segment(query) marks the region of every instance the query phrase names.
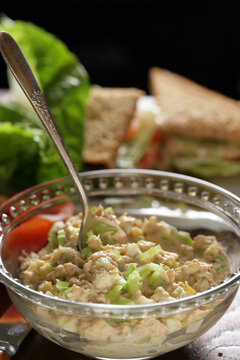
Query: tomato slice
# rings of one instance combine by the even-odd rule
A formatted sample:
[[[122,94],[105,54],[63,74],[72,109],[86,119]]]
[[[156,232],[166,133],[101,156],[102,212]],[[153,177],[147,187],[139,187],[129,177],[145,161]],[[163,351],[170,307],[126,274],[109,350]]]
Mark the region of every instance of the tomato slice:
[[[159,157],[159,149],[156,145],[155,147],[152,147],[147,150],[140,160],[138,164],[138,168],[147,169],[155,168],[154,167]]]
[[[127,141],[133,138],[136,134],[138,130],[138,126],[136,122],[132,122],[129,127],[124,136],[124,141]]]
[[[17,310],[14,305],[11,305],[5,312],[1,317],[0,319],[0,323],[7,324],[11,323],[24,322],[24,323],[26,322],[25,320],[20,314]]]
[[[62,203],[58,204],[57,204],[43,210],[36,215],[36,217],[40,218],[44,218],[49,220],[53,222],[60,221],[62,220],[63,221],[67,219],[69,217],[73,215],[75,211],[75,207],[73,202],[70,201]]]
[[[47,243],[48,233],[51,227],[55,221],[66,220],[70,216],[74,214],[74,204],[71,202],[65,202],[67,203],[59,204],[55,205],[46,209],[17,226],[8,234],[3,243],[2,254],[3,259],[10,261],[17,260],[24,250],[28,253],[32,251],[36,252],[40,250]]]

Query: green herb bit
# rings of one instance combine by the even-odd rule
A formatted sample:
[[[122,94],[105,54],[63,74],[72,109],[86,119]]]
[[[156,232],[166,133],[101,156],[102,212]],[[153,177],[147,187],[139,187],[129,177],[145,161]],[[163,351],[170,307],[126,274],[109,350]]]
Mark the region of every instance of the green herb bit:
[[[108,294],[107,297],[111,302],[112,303],[119,297],[121,292],[123,288],[123,285],[119,285],[115,286]]]
[[[62,294],[67,290],[69,289],[69,282],[63,281],[61,281],[57,279],[56,281],[56,285],[55,286],[56,292],[60,292]]]
[[[124,277],[127,278],[128,278],[129,275],[136,270],[137,266],[136,268],[136,264],[132,263],[131,263],[128,268],[124,273]]]
[[[126,284],[124,285],[124,289],[131,295],[138,291],[140,287],[140,285],[142,281],[142,279],[137,270],[135,270],[128,276]]]
[[[84,260],[88,258],[88,256],[92,254],[94,252],[92,248],[88,246],[84,248],[81,250],[81,256],[83,260],[84,258]]]
[[[166,285],[166,282],[162,277],[163,266],[161,263],[156,270],[153,273],[149,280],[149,284],[152,289],[156,289],[158,286],[162,286]]]
[[[145,261],[149,259],[150,258],[152,258],[160,252],[162,248],[161,247],[160,245],[157,245],[149,249],[141,254],[138,255],[138,259],[141,261]]]
[[[147,276],[152,272],[156,270],[159,266],[159,265],[154,263],[151,263],[143,265],[138,268],[137,269],[137,270],[139,273],[140,274],[141,278],[145,278]]]
[[[114,234],[117,232],[117,228],[113,226],[111,226],[101,222],[97,222],[96,226],[95,227],[94,232],[96,235],[100,235],[105,233],[110,232]]]
[[[134,301],[128,298],[123,296],[119,296],[113,303],[113,304],[120,305],[134,305]]]
[[[65,233],[64,229],[62,229],[58,231],[57,234],[58,245],[61,246],[59,245],[63,246],[65,242]]]

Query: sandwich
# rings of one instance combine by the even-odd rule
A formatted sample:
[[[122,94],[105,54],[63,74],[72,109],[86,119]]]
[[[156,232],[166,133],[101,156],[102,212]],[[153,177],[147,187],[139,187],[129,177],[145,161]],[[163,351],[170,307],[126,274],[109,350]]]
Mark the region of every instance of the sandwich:
[[[240,104],[235,100],[200,85],[184,77],[160,68],[152,68],[149,72],[150,93],[156,98],[157,103],[161,110],[161,131],[165,134],[164,141],[161,147],[161,156],[158,163],[154,167],[173,170],[182,172],[205,178],[220,176],[228,176],[235,175],[240,173]]]
[[[134,115],[137,101],[144,93],[142,90],[131,88],[112,88],[92,87],[87,102],[85,124],[85,135],[83,153],[83,161],[90,166],[109,168],[115,167],[115,161],[118,149],[122,142],[125,134]]]
[[[116,162],[118,166],[144,167],[185,173],[204,178],[235,175],[240,173],[240,105],[237,101],[198,84],[184,77],[163,69],[154,67],[149,72],[149,82],[150,94],[153,96],[152,100],[158,108],[155,118],[155,131],[142,148],[141,159],[133,159],[131,149],[135,148],[140,138],[145,136],[151,126],[145,115],[138,116],[138,132],[130,139],[126,139],[125,143],[120,146]],[[141,127],[141,120],[139,126],[139,119],[145,118],[145,125]],[[129,156],[132,160],[126,161]],[[144,101],[140,98],[139,102]]]

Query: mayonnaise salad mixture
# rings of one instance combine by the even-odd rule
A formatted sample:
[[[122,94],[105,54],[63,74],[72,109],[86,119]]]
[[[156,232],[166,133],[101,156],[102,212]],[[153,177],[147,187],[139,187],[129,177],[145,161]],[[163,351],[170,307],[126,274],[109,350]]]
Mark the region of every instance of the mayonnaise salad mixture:
[[[47,246],[37,253],[32,253],[20,259],[20,279],[24,285],[28,285],[33,289],[50,295],[79,302],[129,305],[136,304],[149,304],[183,298],[208,289],[220,283],[229,273],[229,265],[227,257],[220,244],[214,236],[200,235],[192,239],[189,233],[180,231],[155,217],[151,217],[144,219],[135,218],[124,214],[117,218],[111,208],[104,209],[100,204],[94,211],[96,215],[113,220],[113,226],[102,224],[88,234],[84,242],[81,254],[77,248],[77,242],[81,219],[81,214],[70,217],[66,222],[56,222],[52,227],[49,233]],[[128,236],[123,238],[119,236],[114,226],[114,222],[119,224]]]

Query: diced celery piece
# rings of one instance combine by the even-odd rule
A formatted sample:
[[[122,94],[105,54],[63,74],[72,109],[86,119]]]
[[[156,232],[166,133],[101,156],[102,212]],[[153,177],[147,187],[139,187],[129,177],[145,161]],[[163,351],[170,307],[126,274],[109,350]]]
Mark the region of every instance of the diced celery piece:
[[[88,258],[88,256],[94,252],[92,248],[88,246],[84,248],[81,250],[81,256],[83,260],[84,258],[84,260]]]
[[[58,241],[57,234],[60,229],[64,226],[64,223],[62,221],[58,221],[56,222],[55,222],[48,233],[48,243],[46,247],[47,250],[50,250],[55,248],[59,246]]]
[[[57,234],[58,245],[62,245],[60,246],[64,245],[65,241],[65,233],[64,229],[62,229],[58,231]]]
[[[142,278],[144,278],[149,275],[149,274],[157,269],[159,265],[154,263],[151,263],[143,265],[138,268],[137,269],[137,270]]]
[[[136,264],[132,263],[131,263],[128,268],[124,273],[124,277],[127,278],[128,278],[129,275],[134,271],[135,271],[137,267],[136,268]]]
[[[186,238],[182,238],[184,239],[182,240],[184,244],[185,244],[192,247],[193,245],[193,239],[192,241],[191,237],[184,237]]]
[[[87,233],[87,238],[89,238],[94,235],[92,230],[88,232]]]
[[[69,286],[69,282],[63,281],[61,281],[57,279],[56,282],[56,283],[55,287],[58,293],[59,291],[62,295],[67,289],[68,291]]]
[[[45,268],[45,270],[47,274],[51,272],[52,268],[53,267],[49,264],[47,264]]]
[[[93,230],[96,235],[100,235],[105,233],[110,232],[114,234],[117,232],[117,228],[113,226],[111,226],[101,222],[97,222],[96,226],[95,226],[94,230]]]
[[[113,303],[113,304],[120,305],[134,305],[134,301],[128,298],[123,296],[119,296]]]
[[[215,261],[221,264],[223,268],[226,268],[227,264],[225,258],[222,256],[218,254],[215,258]]]
[[[153,247],[142,253],[138,255],[138,259],[141,261],[145,261],[148,260],[148,259],[153,257],[161,251],[161,246],[159,245],[157,245]]]
[[[142,279],[137,270],[135,270],[128,276],[126,284],[124,285],[124,289],[131,295],[138,291],[140,287],[140,282],[141,284]]]
[[[119,284],[124,286],[126,282],[125,278],[122,276],[121,276],[119,280]]]
[[[155,271],[154,271],[149,280],[149,284],[151,288],[155,289],[159,286],[164,286],[166,283],[164,279],[163,279],[161,275],[163,270],[163,266],[161,263]]]
[[[107,250],[110,251],[108,252],[115,255],[117,259],[120,257],[120,251],[115,249],[111,249]]]
[[[106,237],[102,236],[101,240],[103,245],[112,245],[116,244],[116,241],[112,238],[110,237]]]
[[[97,210],[97,207],[96,206],[92,206],[94,207],[91,207],[91,211],[94,216]]]
[[[191,237],[190,237],[188,233],[184,232],[176,232],[177,237],[180,242],[187,245],[192,247],[193,245],[193,241]]]
[[[112,303],[119,297],[121,292],[123,288],[123,285],[119,285],[115,286],[108,294],[107,297]]]

